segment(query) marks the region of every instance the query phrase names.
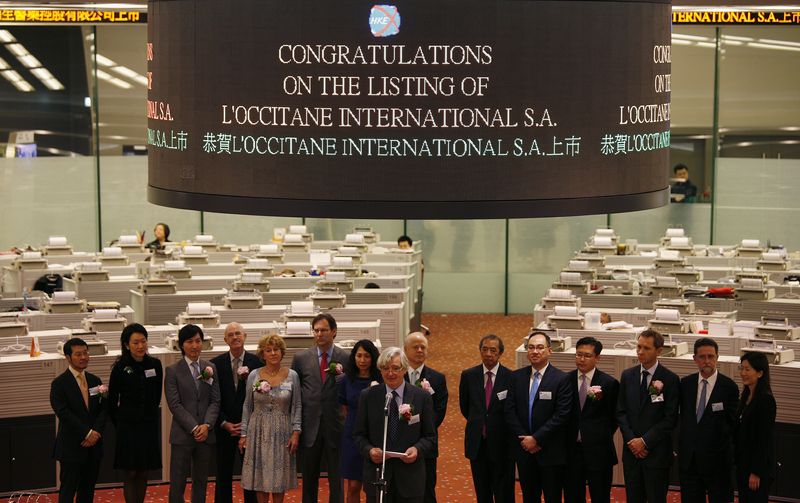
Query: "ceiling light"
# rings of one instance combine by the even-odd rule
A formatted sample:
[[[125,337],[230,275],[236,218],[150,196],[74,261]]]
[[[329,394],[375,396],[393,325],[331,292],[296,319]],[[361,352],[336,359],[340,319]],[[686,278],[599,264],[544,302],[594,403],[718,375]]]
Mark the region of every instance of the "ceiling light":
[[[142,85],[147,86],[148,82],[147,78],[143,75],[142,75],[127,67],[123,66],[116,66],[110,69]]]
[[[746,46],[758,48],[780,50],[795,51],[800,52],[800,47],[783,46],[779,45],[771,44],[765,44],[753,42],[749,42]]]
[[[11,44],[7,44],[6,47],[9,51],[19,58],[25,56],[29,55],[27,50],[22,44],[16,43]]]
[[[41,67],[42,65],[37,58],[30,54],[24,56],[18,57],[18,59],[25,67],[30,68],[34,68]]]
[[[1,58],[0,59],[0,70],[5,70],[10,68],[10,67],[6,61]]]
[[[16,40],[10,32],[6,30],[0,30],[0,42],[7,43],[15,42]]]
[[[765,43],[773,44],[784,45],[795,47],[800,47],[800,43],[792,41],[779,40],[767,39],[758,39],[758,42]]]
[[[673,33],[672,36],[673,39],[677,38],[678,39],[690,40],[699,41],[706,41],[711,40],[711,39],[707,37],[690,35],[677,33]]]
[[[715,43],[707,42],[696,42],[696,45],[702,47],[712,48],[716,48],[716,44]]]
[[[19,90],[23,92],[30,92],[34,90],[33,86],[26,81],[24,79],[19,73],[13,70],[6,70],[0,72],[1,75]]]
[[[672,45],[690,45],[694,44],[692,42],[687,40],[673,39],[672,41]]]
[[[45,68],[37,68],[31,70],[31,73],[35,75],[48,89],[53,90],[63,90],[64,86]]]
[[[734,40],[747,42],[748,41],[753,41],[754,39],[749,37],[745,37],[729,35],[722,35],[723,40]]]
[[[116,65],[114,61],[99,54],[95,55],[98,66],[99,65],[110,67]]]

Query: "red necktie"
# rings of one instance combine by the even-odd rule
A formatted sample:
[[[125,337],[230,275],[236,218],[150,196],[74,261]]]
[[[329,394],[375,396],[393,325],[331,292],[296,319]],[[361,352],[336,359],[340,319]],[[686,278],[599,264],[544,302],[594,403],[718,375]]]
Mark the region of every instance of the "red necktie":
[[[320,369],[320,373],[321,381],[324,385],[326,378],[326,373],[328,365],[328,357],[327,352],[323,352],[321,356]]]
[[[493,375],[489,370],[486,373],[487,378],[484,390],[485,392],[485,396],[486,410],[488,411],[489,406],[491,399],[493,387],[492,377]],[[483,437],[486,437],[486,423],[484,425],[482,433]]]

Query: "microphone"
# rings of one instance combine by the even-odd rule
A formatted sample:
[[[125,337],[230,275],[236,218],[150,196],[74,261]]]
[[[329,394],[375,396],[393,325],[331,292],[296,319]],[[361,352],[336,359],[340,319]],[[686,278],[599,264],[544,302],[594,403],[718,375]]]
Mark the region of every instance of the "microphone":
[[[384,409],[385,412],[388,411],[390,402],[393,398],[393,396],[391,392],[388,392],[386,395],[386,399]]]

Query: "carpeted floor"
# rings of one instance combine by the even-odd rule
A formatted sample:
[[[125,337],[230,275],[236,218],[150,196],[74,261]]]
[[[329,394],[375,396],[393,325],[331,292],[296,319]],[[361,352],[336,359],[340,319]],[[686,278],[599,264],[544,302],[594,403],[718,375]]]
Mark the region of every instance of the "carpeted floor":
[[[460,374],[463,369],[476,365],[480,362],[478,347],[479,340],[484,334],[493,333],[503,338],[506,353],[501,361],[509,367],[514,368],[513,352],[527,334],[532,322],[532,315],[507,316],[488,314],[425,314],[422,322],[431,329],[429,360],[430,366],[446,374],[450,398],[447,415],[439,431],[439,444],[440,452],[437,491],[438,500],[442,503],[467,502],[475,500],[468,462],[463,455],[463,434],[465,422],[459,411],[458,400],[458,387]],[[99,502],[124,502],[121,489],[99,490],[94,501]],[[147,502],[166,502],[168,485],[150,486]],[[299,488],[287,493],[286,503],[301,501]],[[624,491],[620,488],[614,488],[611,501],[624,501]],[[327,480],[320,483],[320,501],[327,501]],[[209,484],[207,502],[213,502],[213,484]],[[680,502],[679,493],[670,493],[669,502]],[[237,486],[234,502],[241,502],[241,496]],[[523,501],[517,485],[517,501]]]

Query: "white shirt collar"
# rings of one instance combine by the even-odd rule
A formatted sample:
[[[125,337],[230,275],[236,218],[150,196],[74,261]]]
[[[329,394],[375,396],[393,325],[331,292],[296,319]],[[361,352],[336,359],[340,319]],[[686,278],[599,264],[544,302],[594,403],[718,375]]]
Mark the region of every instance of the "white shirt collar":
[[[233,364],[233,363],[237,358],[233,356],[233,355],[230,351],[228,352],[231,364]],[[241,355],[238,358],[243,365],[244,362],[244,356],[245,358],[246,351],[243,351]]]
[[[184,360],[186,361],[187,365],[192,366],[194,362],[188,357],[184,355]],[[199,366],[199,357],[197,361],[197,362]]]
[[[537,371],[533,366],[531,366],[531,374],[530,378],[532,381],[536,372],[539,372],[540,376],[540,379],[542,379],[546,371],[549,367],[549,361],[542,369]]]
[[[644,368],[642,364],[640,364],[640,376],[643,371],[648,371],[650,379],[653,376],[658,366],[659,362],[657,360],[656,362],[652,367],[648,368]]]
[[[493,376],[497,377],[496,376],[499,368],[500,363],[497,363],[492,369],[488,369],[485,365],[482,364],[483,374],[485,377],[486,372],[491,372]]]
[[[592,380],[594,375],[595,375],[596,367],[590,371],[585,374],[589,384],[590,384]],[[581,377],[582,373],[579,369],[577,373],[577,377],[578,385],[580,386]]]
[[[708,383],[708,390],[712,389],[717,379],[718,375],[718,370],[715,370],[713,374],[706,379]],[[705,379],[702,374],[698,373],[698,390],[702,389],[701,388],[703,379]]]
[[[387,393],[392,393],[393,391],[397,392],[398,396],[402,401],[404,390],[405,384],[406,384],[404,379],[397,388],[393,390],[388,384],[384,384],[387,391]]]

